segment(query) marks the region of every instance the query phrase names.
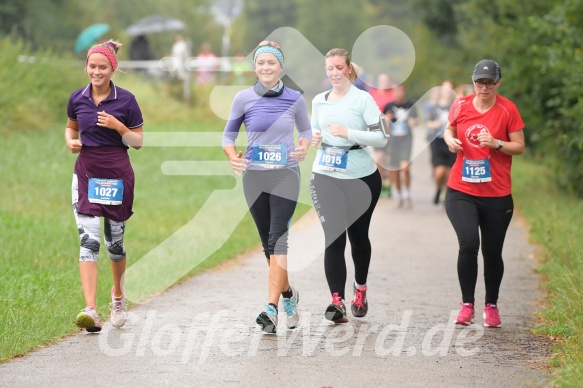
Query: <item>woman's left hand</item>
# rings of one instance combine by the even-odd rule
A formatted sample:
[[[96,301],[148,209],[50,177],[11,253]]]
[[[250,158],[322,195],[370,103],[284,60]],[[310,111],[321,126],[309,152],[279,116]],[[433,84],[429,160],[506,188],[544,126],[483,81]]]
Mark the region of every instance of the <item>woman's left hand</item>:
[[[296,147],[294,151],[290,152],[290,157],[299,162],[305,160],[305,157],[307,153],[307,149],[301,145],[300,145]]]
[[[101,111],[96,114],[98,114],[98,118],[97,125],[101,127],[109,128],[115,130],[119,127],[120,122],[115,116],[108,114],[104,111]]]
[[[340,125],[336,124],[332,124],[328,127],[330,128],[330,132],[333,136],[340,137],[346,139],[348,138],[348,129]]]
[[[496,148],[497,146],[497,142],[495,138],[488,132],[482,132],[478,134],[478,140],[480,141],[480,145],[483,146],[487,146],[491,148]]]

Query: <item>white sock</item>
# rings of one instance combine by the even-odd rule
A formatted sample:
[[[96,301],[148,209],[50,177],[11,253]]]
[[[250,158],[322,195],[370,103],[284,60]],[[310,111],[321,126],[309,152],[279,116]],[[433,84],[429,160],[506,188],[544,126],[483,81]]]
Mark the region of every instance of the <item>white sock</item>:
[[[366,289],[367,287],[366,283],[365,285],[362,285],[358,284],[355,280],[354,283],[356,288],[361,290],[362,289]]]
[[[407,187],[403,187],[401,191],[402,191],[402,195],[403,199],[409,199],[410,195],[409,190]]]

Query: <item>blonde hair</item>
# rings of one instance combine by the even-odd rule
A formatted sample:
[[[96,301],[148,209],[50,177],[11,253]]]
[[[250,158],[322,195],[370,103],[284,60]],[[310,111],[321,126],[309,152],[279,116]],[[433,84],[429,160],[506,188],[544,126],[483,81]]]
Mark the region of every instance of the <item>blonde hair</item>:
[[[117,53],[120,47],[124,45],[121,43],[112,39],[107,40],[107,41],[93,45],[91,48],[100,47],[105,47],[111,51],[117,58]]]
[[[353,83],[362,72],[361,68],[355,63],[351,62],[350,55],[345,49],[339,48],[335,48],[328,51],[324,58],[331,58],[329,57],[339,56],[344,57],[347,66],[353,70],[349,72],[348,78]]]

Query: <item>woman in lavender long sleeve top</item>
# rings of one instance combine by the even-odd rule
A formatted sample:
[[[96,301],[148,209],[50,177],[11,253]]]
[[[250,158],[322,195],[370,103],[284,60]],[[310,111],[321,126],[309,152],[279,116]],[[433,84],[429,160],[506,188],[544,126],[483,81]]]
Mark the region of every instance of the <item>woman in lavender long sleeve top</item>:
[[[299,301],[299,292],[289,284],[287,269],[287,239],[289,227],[298,199],[300,184],[300,173],[298,163],[304,160],[312,135],[305,100],[299,92],[285,87],[280,79],[284,63],[283,53],[278,43],[265,41],[260,43],[254,52],[255,71],[258,79],[253,86],[240,92],[235,96],[228,121],[223,134],[222,145],[235,173],[242,176],[245,197],[258,231],[269,268],[269,287],[268,304],[255,320],[265,333],[275,333],[278,321],[278,306],[280,294],[282,295],[287,327],[294,328],[300,323],[297,305]],[[242,151],[236,152],[235,141],[243,123],[249,137],[244,156]],[[298,147],[294,142],[294,125],[299,130]]]

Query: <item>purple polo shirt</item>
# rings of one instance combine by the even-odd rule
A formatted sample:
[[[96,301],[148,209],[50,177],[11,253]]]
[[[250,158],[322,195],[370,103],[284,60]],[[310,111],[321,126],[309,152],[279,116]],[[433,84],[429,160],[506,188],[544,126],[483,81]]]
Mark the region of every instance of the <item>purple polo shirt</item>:
[[[129,147],[123,143],[122,138],[116,130],[97,126],[97,111],[103,111],[114,116],[128,128],[133,129],[143,125],[142,113],[133,94],[124,89],[117,87],[111,82],[111,91],[108,97],[96,106],[91,96],[91,85],[73,92],[68,102],[67,113],[70,119],[78,122],[80,134],[83,145],[76,162],[74,171],[78,179],[78,198],[77,213],[109,218],[119,222],[127,221],[133,213],[134,186],[135,182],[134,172],[130,162],[127,150]],[[121,205],[107,205],[89,202],[88,195],[88,178],[117,179],[122,180],[124,184],[123,200]]]
[[[68,103],[67,110],[68,118],[78,122],[81,140],[84,147],[117,146],[128,148],[128,146],[123,143],[122,138],[115,130],[97,126],[97,112],[103,111],[114,116],[126,126],[130,129],[138,128],[143,125],[143,121],[142,114],[134,95],[128,91],[116,86],[110,80],[111,90],[109,96],[96,106],[91,96],[91,85],[75,90],[71,95]]]

